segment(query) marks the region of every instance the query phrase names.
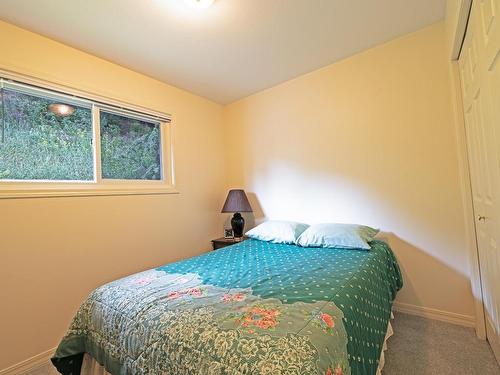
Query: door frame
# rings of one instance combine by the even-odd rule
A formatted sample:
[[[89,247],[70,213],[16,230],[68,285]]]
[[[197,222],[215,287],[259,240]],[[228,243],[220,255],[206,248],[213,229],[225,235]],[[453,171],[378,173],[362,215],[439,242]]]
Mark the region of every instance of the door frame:
[[[451,17],[454,18],[450,21],[456,21],[452,26],[451,24],[452,30],[451,39],[451,60],[453,61],[458,60],[461,50],[465,36],[469,17],[470,11],[472,7],[472,0],[447,0],[447,7],[453,1],[459,1],[459,5],[457,9],[458,14],[456,15],[447,14],[447,17]]]
[[[449,71],[451,84],[455,131],[456,135],[462,201],[464,209],[465,231],[468,252],[471,286],[474,301],[475,313],[475,325],[476,335],[482,339],[486,339],[486,325],[483,301],[478,247],[477,244],[474,211],[472,200],[471,178],[470,173],[465,128],[465,122],[462,101],[462,94],[458,63],[463,42],[466,32],[469,15],[473,0],[460,0],[460,4],[458,8],[458,16],[452,30],[450,65]]]

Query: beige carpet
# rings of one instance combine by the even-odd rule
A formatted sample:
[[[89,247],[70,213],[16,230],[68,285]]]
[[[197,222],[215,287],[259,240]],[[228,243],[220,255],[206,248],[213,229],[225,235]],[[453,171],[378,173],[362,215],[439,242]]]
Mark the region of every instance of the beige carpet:
[[[388,350],[386,354],[386,364],[382,375],[410,375],[414,374],[423,375],[451,375],[468,374],[481,375],[500,374],[500,369],[495,360],[489,345],[484,341],[477,339],[473,329],[399,313],[396,313],[393,321],[394,335],[388,341]]]
[[[475,334],[473,329],[421,318],[405,314],[396,313],[395,318],[392,322],[395,332],[388,342],[388,351],[386,351],[386,364],[383,371],[383,375],[459,375],[463,374],[472,375],[500,375],[500,370],[487,343],[476,338]],[[48,366],[31,373],[31,375],[49,375],[58,373]]]

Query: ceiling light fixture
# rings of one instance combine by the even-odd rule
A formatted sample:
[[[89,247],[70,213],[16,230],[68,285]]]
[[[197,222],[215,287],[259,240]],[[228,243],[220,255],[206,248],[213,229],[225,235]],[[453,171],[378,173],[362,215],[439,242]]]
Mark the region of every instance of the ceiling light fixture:
[[[73,106],[61,103],[53,103],[48,106],[48,108],[51,112],[57,116],[64,117],[70,116],[74,113],[75,109]]]
[[[213,4],[215,0],[184,0],[186,4],[187,3],[190,6],[197,9],[205,9],[212,5]]]

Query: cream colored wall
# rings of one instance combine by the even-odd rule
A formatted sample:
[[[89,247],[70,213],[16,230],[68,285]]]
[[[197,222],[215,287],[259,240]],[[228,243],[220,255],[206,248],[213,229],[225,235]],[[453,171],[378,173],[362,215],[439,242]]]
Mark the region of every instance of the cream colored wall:
[[[398,296],[398,302],[473,317],[474,310],[470,284],[463,208],[461,194],[445,26],[442,22],[244,99],[226,107],[225,116],[230,177],[229,186],[242,186],[257,197],[262,211],[257,216],[275,219],[286,219],[310,222],[354,222],[380,227],[398,257],[404,274],[405,286]]]
[[[221,234],[220,210],[224,197],[223,185],[224,171],[222,107],[207,100],[0,21],[0,68],[10,70],[173,114],[174,124],[174,142],[177,185],[180,195],[130,196],[0,200],[0,370],[56,346],[80,303],[91,290],[101,284],[119,277],[178,259],[195,255],[210,248],[210,239]]]

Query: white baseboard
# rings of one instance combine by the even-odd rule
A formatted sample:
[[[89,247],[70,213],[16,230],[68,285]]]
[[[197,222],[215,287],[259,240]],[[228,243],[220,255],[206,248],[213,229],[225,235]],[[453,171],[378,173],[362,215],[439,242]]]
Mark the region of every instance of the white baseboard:
[[[48,364],[55,351],[56,348],[53,348],[16,364],[7,368],[0,370],[0,375],[22,375],[29,374],[30,372]]]
[[[468,327],[475,327],[475,316],[466,315],[425,307],[418,306],[410,304],[395,302],[393,305],[393,309],[396,311],[422,317]]]

